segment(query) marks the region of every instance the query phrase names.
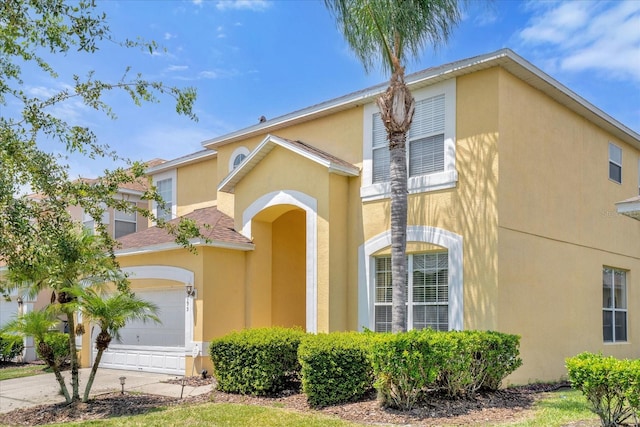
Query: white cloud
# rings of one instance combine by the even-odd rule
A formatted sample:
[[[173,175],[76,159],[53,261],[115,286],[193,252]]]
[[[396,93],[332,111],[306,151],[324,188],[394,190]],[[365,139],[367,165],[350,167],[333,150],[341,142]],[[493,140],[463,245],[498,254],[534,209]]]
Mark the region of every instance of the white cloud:
[[[217,2],[216,7],[219,11],[229,10],[248,10],[257,12],[261,12],[267,9],[271,6],[271,2],[266,0],[222,0]]]
[[[237,70],[233,69],[228,70],[220,69],[216,69],[214,70],[205,70],[198,73],[198,77],[204,79],[210,79],[227,78],[234,77],[240,74]]]
[[[214,79],[218,78],[218,74],[216,71],[210,70],[205,70],[207,71],[201,71],[199,74],[198,73],[199,77],[206,79]]]
[[[534,47],[545,57],[548,64],[553,64],[555,69],[572,72],[593,71],[604,72],[617,79],[630,79],[640,84],[640,1],[628,0],[617,2],[602,2],[570,1],[549,3],[545,2],[529,3],[532,16],[527,27],[518,34],[525,47]]]
[[[189,67],[186,65],[171,65],[165,69],[169,72],[180,71],[184,71],[188,69]]]
[[[165,40],[169,40],[177,37],[177,36],[168,32],[165,32],[164,37]]]

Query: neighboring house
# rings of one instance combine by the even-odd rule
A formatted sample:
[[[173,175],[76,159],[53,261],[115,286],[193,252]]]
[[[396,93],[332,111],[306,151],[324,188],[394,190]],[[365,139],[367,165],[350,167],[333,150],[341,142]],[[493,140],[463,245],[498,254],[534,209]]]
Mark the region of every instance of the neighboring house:
[[[118,239],[126,235],[144,230],[148,225],[148,220],[144,216],[131,212],[119,211],[113,208],[105,207],[105,211],[100,221],[106,226],[108,234],[113,238]],[[148,188],[148,184],[146,180],[138,180],[131,183],[125,183],[121,184],[115,198],[125,200],[132,204],[144,209],[148,208],[149,202],[141,199],[143,195]],[[72,207],[70,211],[74,219],[83,223],[84,227],[90,230],[95,230],[96,226],[94,219],[88,213],[83,211],[81,207]],[[156,158],[144,163],[149,167],[155,167],[165,162],[165,160]],[[97,179],[91,179],[81,178],[89,184],[97,182]]]
[[[416,111],[407,146],[409,179],[408,258],[408,327],[445,330],[484,329],[520,334],[523,366],[508,378],[511,383],[556,380],[565,375],[564,358],[586,350],[622,357],[640,358],[640,136],[508,49],[429,69],[406,77],[416,100]],[[164,325],[136,324],[124,327],[122,343],[113,343],[103,357],[103,366],[184,374],[211,366],[206,353],[210,340],[237,329],[277,325],[302,327],[310,332],[371,329],[377,331],[390,330],[390,255],[388,157],[385,134],[374,100],[387,86],[381,84],[203,142],[204,150],[148,169],[168,205],[153,208],[166,219],[186,216],[211,227],[203,229],[209,240],[195,241],[196,255],[175,244],[165,232],[154,227],[121,238],[118,260],[130,275],[135,293],[159,304]],[[91,360],[86,345],[83,360]]]

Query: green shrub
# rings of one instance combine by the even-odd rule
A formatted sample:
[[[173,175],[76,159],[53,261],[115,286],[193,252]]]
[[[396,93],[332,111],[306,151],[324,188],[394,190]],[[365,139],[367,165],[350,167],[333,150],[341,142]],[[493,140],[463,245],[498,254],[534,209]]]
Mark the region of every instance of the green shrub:
[[[69,334],[60,332],[50,332],[45,335],[43,343],[39,343],[36,347],[36,352],[40,358],[46,361],[50,365],[61,367],[69,363],[70,357],[69,338]]]
[[[326,406],[354,401],[361,398],[373,388],[373,370],[369,356],[369,347],[373,334],[365,334],[354,332],[336,332],[329,334],[307,335],[298,349],[298,356],[301,366],[301,375],[303,391],[306,395],[310,405],[316,407]]]
[[[229,334],[221,338],[212,341],[210,345],[210,353],[213,364],[213,372],[218,384],[218,389],[226,392],[256,395],[272,395],[290,388],[299,388],[300,365],[297,358],[297,350],[305,334],[302,330],[281,328],[264,328],[260,329],[249,329]]]
[[[588,400],[591,410],[600,417],[602,425],[606,427],[617,426],[630,419],[637,421],[640,414],[639,408],[640,390],[640,360],[619,360],[615,358],[586,352],[566,360],[566,365],[572,386],[582,392]]]
[[[519,336],[489,331],[452,331],[450,332],[434,332],[431,336],[432,351],[442,360],[438,378],[438,386],[442,392],[451,397],[471,396],[481,388],[495,390],[499,388],[503,379],[521,365],[522,361],[519,357]]]
[[[9,334],[0,334],[0,360],[5,361],[9,361],[22,354],[24,348],[24,344],[23,339],[21,336]]]
[[[375,377],[375,386],[382,405],[403,409],[411,409],[429,389],[435,387],[442,361],[442,354],[432,351],[432,336],[437,333],[430,330],[423,330],[392,334],[384,334],[378,339],[373,342],[371,355]]]
[[[482,373],[484,380],[479,386],[486,389],[493,390],[499,389],[504,378],[513,372],[522,365],[522,360],[519,356],[519,352],[520,336],[490,331],[477,332],[481,335],[481,346],[475,354],[474,360],[477,366],[475,371]]]
[[[478,367],[475,361],[476,356],[479,351],[480,343],[478,335],[469,333],[452,331],[453,332],[437,332],[432,335],[431,340],[432,350],[440,355],[441,365],[439,369],[438,379],[437,383],[440,390],[450,397],[460,397],[464,395],[472,395],[479,387],[478,382],[483,382],[477,378],[482,375],[477,371]]]

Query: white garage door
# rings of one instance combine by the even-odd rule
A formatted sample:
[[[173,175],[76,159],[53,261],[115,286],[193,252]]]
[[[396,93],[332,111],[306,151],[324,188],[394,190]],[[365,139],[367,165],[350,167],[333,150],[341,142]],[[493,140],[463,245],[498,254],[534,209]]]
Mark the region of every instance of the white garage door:
[[[9,321],[14,319],[17,314],[18,310],[18,305],[16,301],[15,302],[15,297],[12,297],[11,301],[6,301],[4,297],[0,294],[0,327],[9,322]]]
[[[108,350],[103,354],[99,367],[184,375],[185,369],[185,292],[183,287],[158,290],[136,291],[136,295],[144,299],[155,303],[159,308],[158,316],[162,323],[135,321],[127,324],[120,332],[121,337],[120,341],[113,340]],[[93,331],[92,343],[95,342],[95,337],[99,331],[97,327]],[[96,352],[94,347],[91,357],[95,358]]]

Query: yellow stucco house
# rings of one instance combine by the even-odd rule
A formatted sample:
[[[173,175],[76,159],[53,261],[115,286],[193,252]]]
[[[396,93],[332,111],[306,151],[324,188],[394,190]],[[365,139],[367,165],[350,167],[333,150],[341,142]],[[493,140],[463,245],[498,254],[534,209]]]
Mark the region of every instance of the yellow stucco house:
[[[408,142],[409,199],[408,250],[408,328],[485,329],[520,334],[523,366],[508,378],[513,383],[558,379],[564,375],[564,358],[588,350],[623,357],[640,358],[640,136],[514,53],[507,49],[426,70],[406,77],[416,100],[416,111]],[[210,241],[194,242],[198,251],[195,255],[175,244],[163,231],[154,227],[123,237],[117,255],[138,294],[161,305],[163,325],[134,324],[124,329],[122,343],[114,343],[103,359],[104,366],[187,374],[210,367],[207,350],[209,341],[237,329],[276,325],[301,327],[310,332],[371,329],[382,332],[390,328],[390,250],[388,159],[384,130],[374,100],[387,86],[381,84],[203,142],[203,150],[150,168],[148,174],[168,203],[153,207],[163,218],[189,217],[204,225]],[[83,345],[83,360],[90,360],[89,345]]]

